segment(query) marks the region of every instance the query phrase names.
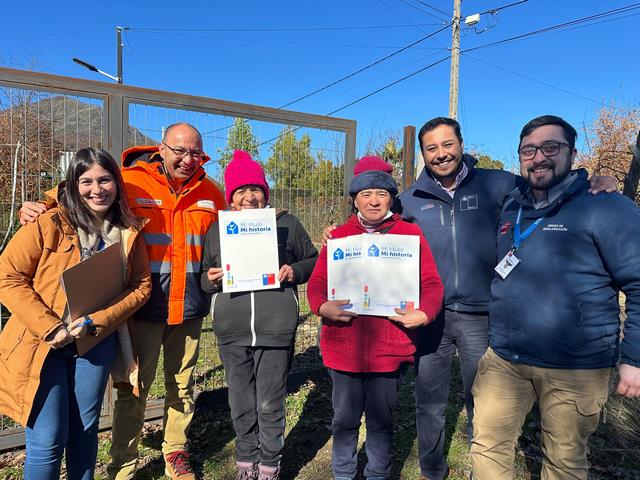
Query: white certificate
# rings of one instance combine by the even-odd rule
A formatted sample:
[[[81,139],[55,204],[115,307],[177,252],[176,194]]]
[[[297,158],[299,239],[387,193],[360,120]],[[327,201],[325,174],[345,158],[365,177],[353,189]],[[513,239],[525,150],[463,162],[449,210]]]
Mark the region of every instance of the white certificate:
[[[382,316],[396,315],[395,307],[408,311],[419,308],[420,284],[419,270],[420,262],[420,241],[419,236],[386,234],[384,235],[364,234],[343,238],[329,240],[327,244],[328,280],[328,300],[350,299],[351,308],[347,308],[359,314]]]
[[[221,257],[221,264],[224,275],[222,279],[223,292],[238,292],[271,289],[280,287],[278,276],[279,266],[275,209],[271,208],[260,208],[237,211],[219,211],[219,226]]]

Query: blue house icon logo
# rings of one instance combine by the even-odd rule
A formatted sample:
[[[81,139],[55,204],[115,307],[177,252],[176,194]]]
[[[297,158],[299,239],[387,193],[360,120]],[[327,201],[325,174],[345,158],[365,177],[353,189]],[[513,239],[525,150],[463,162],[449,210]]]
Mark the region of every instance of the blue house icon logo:
[[[229,235],[237,235],[239,232],[238,225],[234,222],[233,221],[228,223],[226,229],[226,233]]]
[[[374,244],[372,244],[368,249],[368,256],[373,257],[379,257],[380,253],[379,248]]]
[[[333,254],[333,260],[340,260],[344,259],[344,251],[341,249],[339,248],[335,250]]]

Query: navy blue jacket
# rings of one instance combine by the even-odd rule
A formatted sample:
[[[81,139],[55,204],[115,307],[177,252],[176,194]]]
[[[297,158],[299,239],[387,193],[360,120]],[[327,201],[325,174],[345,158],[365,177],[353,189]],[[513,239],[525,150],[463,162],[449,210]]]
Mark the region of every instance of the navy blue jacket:
[[[617,193],[593,195],[587,192],[589,185],[585,170],[578,170],[578,177],[559,198],[546,208],[535,210],[523,195],[523,187],[514,190],[505,205],[498,234],[498,254],[500,259],[512,248],[514,224],[521,204],[523,208],[521,226],[522,232],[537,218],[544,216],[543,220],[515,253],[521,261],[504,280],[496,274],[491,287],[492,299],[490,307],[490,344],[499,356],[508,361],[547,368],[590,369],[612,367],[618,360],[640,368],[640,209],[629,199]],[[625,292],[627,301],[624,339],[619,349],[619,315],[618,290]]]
[[[439,273],[445,287],[445,308],[457,311],[487,313],[490,299],[490,287],[496,260],[496,230],[501,209],[506,195],[515,188],[517,176],[505,171],[475,168],[476,159],[468,155],[463,156],[469,170],[468,174],[457,187],[453,198],[438,185],[425,169],[414,184],[400,195],[402,217],[408,221],[418,224],[427,239],[437,264]]]

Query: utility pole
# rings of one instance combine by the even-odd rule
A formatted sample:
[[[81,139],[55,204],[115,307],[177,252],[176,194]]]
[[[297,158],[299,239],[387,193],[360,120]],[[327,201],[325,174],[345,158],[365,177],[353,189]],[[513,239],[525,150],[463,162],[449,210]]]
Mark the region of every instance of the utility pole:
[[[122,85],[123,81],[123,76],[122,55],[123,46],[122,41],[122,33],[123,27],[117,26],[116,27],[117,54],[117,83]]]
[[[450,80],[449,107],[449,112],[448,116],[453,119],[457,119],[458,107],[459,73],[460,51],[460,32],[461,10],[461,0],[454,0],[454,12],[452,22],[452,36],[451,57]]]

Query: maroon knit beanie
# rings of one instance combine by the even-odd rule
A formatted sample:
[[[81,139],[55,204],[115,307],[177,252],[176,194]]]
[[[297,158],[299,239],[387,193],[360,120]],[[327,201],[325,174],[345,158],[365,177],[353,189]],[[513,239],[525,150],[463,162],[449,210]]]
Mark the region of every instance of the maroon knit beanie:
[[[232,160],[227,166],[224,173],[225,187],[225,195],[227,204],[231,204],[231,200],[234,192],[239,188],[246,185],[257,185],[262,189],[265,196],[265,201],[269,202],[269,190],[264,171],[261,165],[252,159],[249,153],[241,150],[234,151]]]
[[[365,156],[358,161],[354,167],[354,175],[358,175],[365,171],[375,170],[384,172],[390,174],[393,172],[393,166],[385,161],[385,160],[377,156]]]

